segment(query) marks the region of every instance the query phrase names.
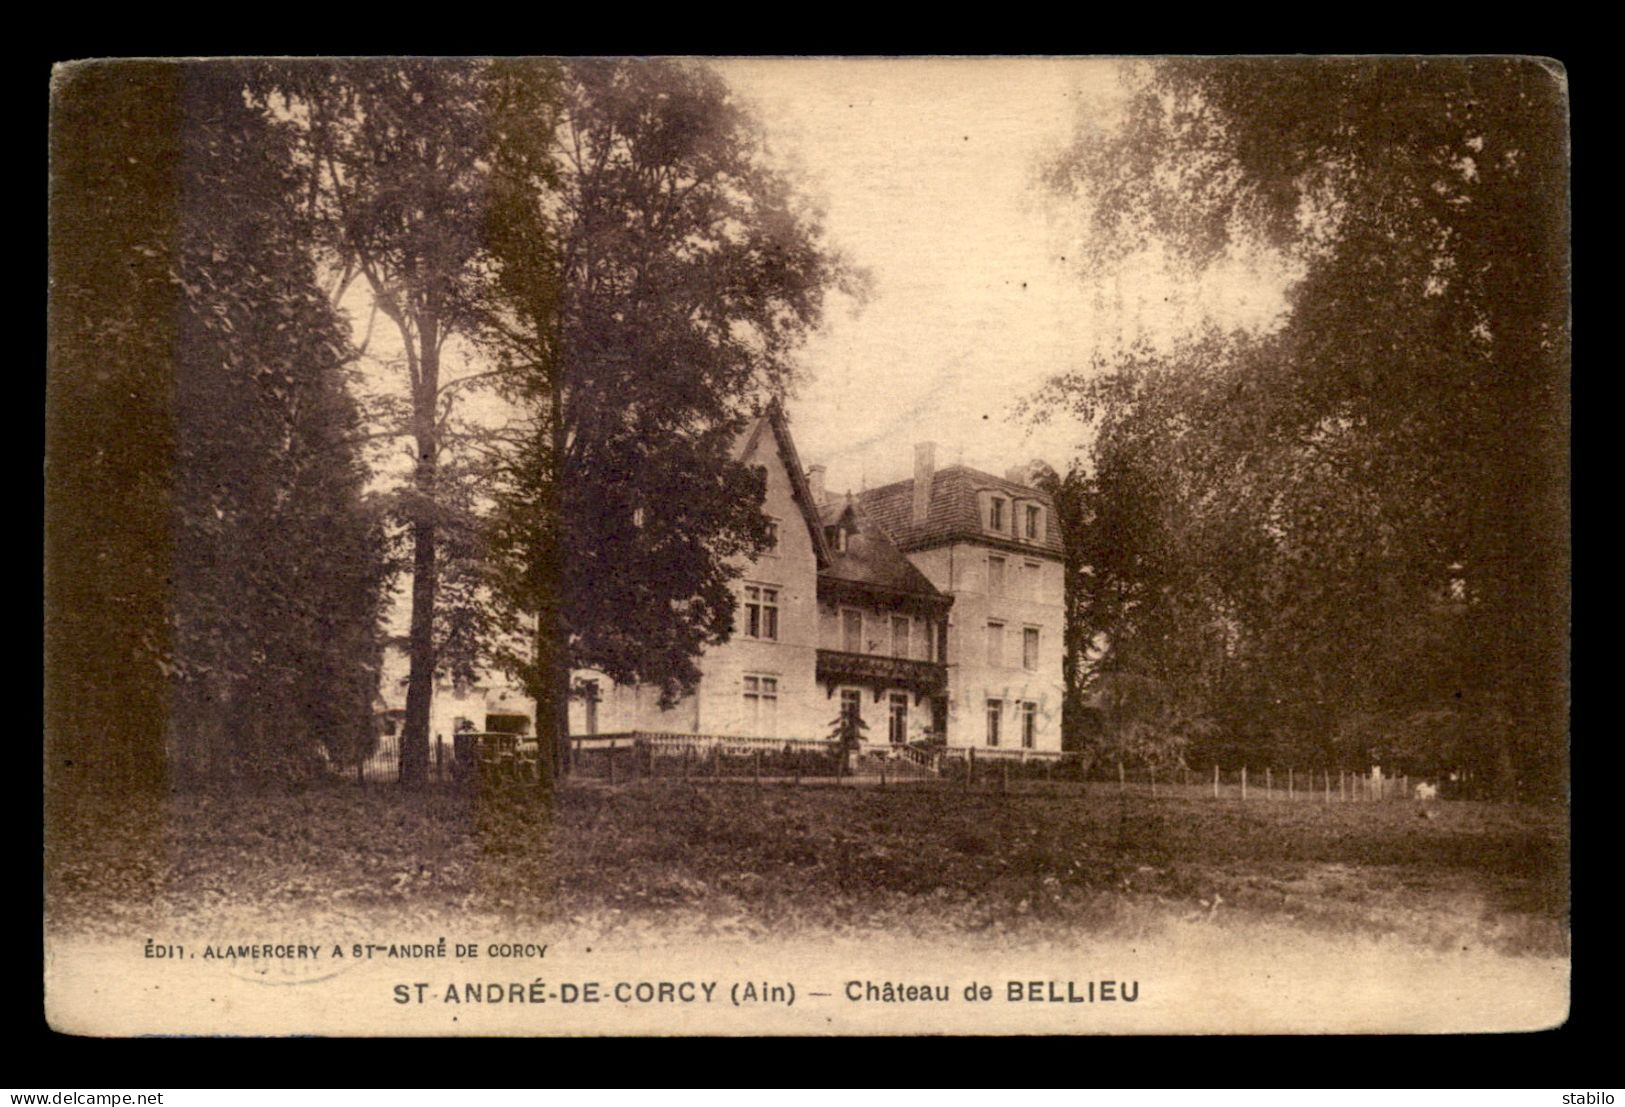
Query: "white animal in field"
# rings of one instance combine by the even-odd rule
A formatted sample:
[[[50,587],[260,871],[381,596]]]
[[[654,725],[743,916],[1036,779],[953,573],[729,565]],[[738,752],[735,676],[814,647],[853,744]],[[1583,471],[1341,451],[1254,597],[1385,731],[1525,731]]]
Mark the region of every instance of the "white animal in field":
[[[1424,781],[1418,783],[1415,787],[1415,794],[1417,799],[1421,801],[1427,801],[1436,799],[1438,794],[1437,786],[1430,782]]]

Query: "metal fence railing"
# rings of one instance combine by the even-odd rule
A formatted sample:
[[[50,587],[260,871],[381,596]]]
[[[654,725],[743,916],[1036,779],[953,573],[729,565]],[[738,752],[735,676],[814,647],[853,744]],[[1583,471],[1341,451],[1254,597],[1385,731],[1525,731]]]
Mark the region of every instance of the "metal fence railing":
[[[1347,803],[1459,797],[1453,782],[1366,770],[1261,766],[1240,768],[1128,765],[1086,754],[1006,748],[862,745],[842,757],[840,744],[834,740],[745,737],[649,732],[574,737],[570,740],[570,775],[616,783],[640,779],[663,780],[753,779],[796,783],[823,780],[933,780],[964,787],[1037,786],[1038,782],[1139,795],[1248,802]],[[431,783],[451,783],[480,776],[535,780],[537,771],[536,739],[525,734],[467,733],[431,738],[427,776]],[[400,777],[400,735],[382,735],[368,757],[353,765],[329,763],[330,771],[363,784],[397,783]]]
[[[482,761],[488,766],[510,756],[518,764],[526,735],[465,732],[454,736],[434,735],[429,742],[427,773],[430,783],[452,783],[478,770]],[[329,760],[328,767],[335,775],[348,778],[360,784],[398,784],[400,777],[401,734],[379,736],[371,753],[360,761],[347,764]],[[535,741],[532,736],[530,743],[533,750]]]

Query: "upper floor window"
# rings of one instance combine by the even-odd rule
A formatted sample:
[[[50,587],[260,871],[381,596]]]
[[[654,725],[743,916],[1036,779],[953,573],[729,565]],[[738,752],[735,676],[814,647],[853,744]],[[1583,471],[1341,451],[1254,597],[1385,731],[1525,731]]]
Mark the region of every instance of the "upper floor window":
[[[992,530],[1002,532],[1005,528],[1004,518],[1005,506],[1005,500],[999,497],[992,497],[990,501],[989,516],[989,525]]]
[[[988,559],[988,590],[990,595],[1003,595],[1005,590],[1005,576],[1006,558],[991,555]]]
[[[1042,600],[1041,583],[1041,566],[1036,562],[1028,561],[1023,564],[1024,595],[1028,600],[1037,601]]]
[[[1038,666],[1040,632],[1038,628],[1027,627],[1023,632],[1023,667],[1030,671],[1036,670]]]
[[[779,550],[780,534],[780,524],[778,519],[769,517],[766,522],[766,528],[768,535],[768,542],[764,552],[768,554],[777,554]]]
[[[1003,649],[1004,623],[991,621],[987,625],[987,664],[995,668],[1003,666]]]
[[[1035,505],[1027,505],[1025,508],[1024,533],[1027,539],[1035,541],[1042,539],[1042,522],[1041,509]]]
[[[776,642],[779,636],[778,588],[758,585],[745,585],[745,637]]]
[[[905,616],[892,616],[890,620],[891,634],[891,652],[893,657],[904,658],[909,657],[910,628],[910,619]]]
[[[863,615],[861,611],[846,609],[842,611],[842,620],[843,648],[846,652],[857,653],[863,652]]]

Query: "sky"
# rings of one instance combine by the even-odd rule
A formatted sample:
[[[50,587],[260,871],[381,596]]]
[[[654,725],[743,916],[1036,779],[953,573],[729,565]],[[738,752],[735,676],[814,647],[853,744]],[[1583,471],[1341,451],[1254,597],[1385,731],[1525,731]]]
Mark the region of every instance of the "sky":
[[[757,60],[718,61],[715,66],[762,120],[772,155],[787,164],[810,199],[823,209],[829,242],[870,275],[870,295],[860,310],[838,299],[802,353],[803,384],[787,410],[803,461],[827,465],[827,488],[854,491],[911,475],[915,442],[936,441],[939,464],[959,462],[1000,473],[1037,455],[1062,468],[1080,440],[1079,427],[1063,424],[1038,434],[1013,416],[1012,406],[1089,346],[1088,318],[1077,309],[1084,289],[1060,261],[1059,243],[1034,182],[1039,159],[1067,137],[1081,97],[1108,98],[1116,81],[1111,63],[1030,61]]]
[[[871,275],[871,295],[860,311],[837,299],[799,357],[804,383],[787,409],[804,464],[825,463],[829,489],[855,491],[911,476],[915,442],[935,441],[939,466],[958,462],[996,473],[1038,458],[1064,471],[1088,437],[1084,427],[1065,417],[1035,429],[1012,408],[1056,373],[1087,366],[1095,350],[1140,337],[1164,344],[1205,317],[1266,318],[1281,309],[1282,276],[1254,261],[1237,262],[1197,282],[1172,280],[1153,256],[1141,256],[1108,275],[1079,271],[1080,213],[1052,199],[1036,180],[1039,166],[1068,140],[1079,121],[1112,127],[1125,101],[1117,60],[1029,59],[724,60],[713,63],[762,121],[772,157],[792,171],[804,194],[824,210],[828,241]]]
[[[1262,258],[1234,260],[1199,279],[1173,277],[1154,254],[1130,258],[1107,274],[1080,269],[1085,222],[1075,203],[1056,200],[1038,182],[1039,166],[1067,142],[1080,122],[1096,128],[1114,127],[1125,100],[1121,63],[1111,59],[713,59],[712,63],[762,124],[770,158],[823,213],[826,241],[870,277],[863,305],[832,295],[822,324],[799,353],[800,385],[787,406],[802,462],[827,466],[826,488],[855,491],[911,476],[915,443],[933,440],[939,465],[961,463],[995,473],[1039,459],[1063,471],[1087,443],[1087,430],[1065,414],[1036,429],[1013,409],[1055,374],[1084,368],[1096,351],[1141,339],[1165,346],[1206,318],[1260,326],[1282,311],[1286,277]],[[375,395],[398,395],[399,371],[376,360],[399,355],[398,342],[382,320],[373,343]],[[506,419],[495,396],[468,396],[462,414],[477,424],[498,425]],[[480,369],[448,346],[446,379]],[[359,331],[366,316],[366,290],[357,287],[351,307]],[[403,473],[406,450],[384,467]]]

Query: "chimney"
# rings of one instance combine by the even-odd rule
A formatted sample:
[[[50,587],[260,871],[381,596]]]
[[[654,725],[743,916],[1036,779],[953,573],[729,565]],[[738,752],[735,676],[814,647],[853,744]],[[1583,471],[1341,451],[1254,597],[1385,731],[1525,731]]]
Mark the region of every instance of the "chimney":
[[[809,467],[806,471],[806,477],[815,507],[821,507],[825,498],[825,491],[824,482],[826,467],[820,464]]]
[[[1004,475],[1007,481],[1024,486],[1030,486],[1031,474],[1031,469],[1030,465],[1025,464],[1020,466],[1007,469]]]
[[[915,457],[912,511],[912,522],[917,525],[925,522],[929,514],[935,468],[934,458],[935,446],[934,442],[923,442],[915,445]]]

